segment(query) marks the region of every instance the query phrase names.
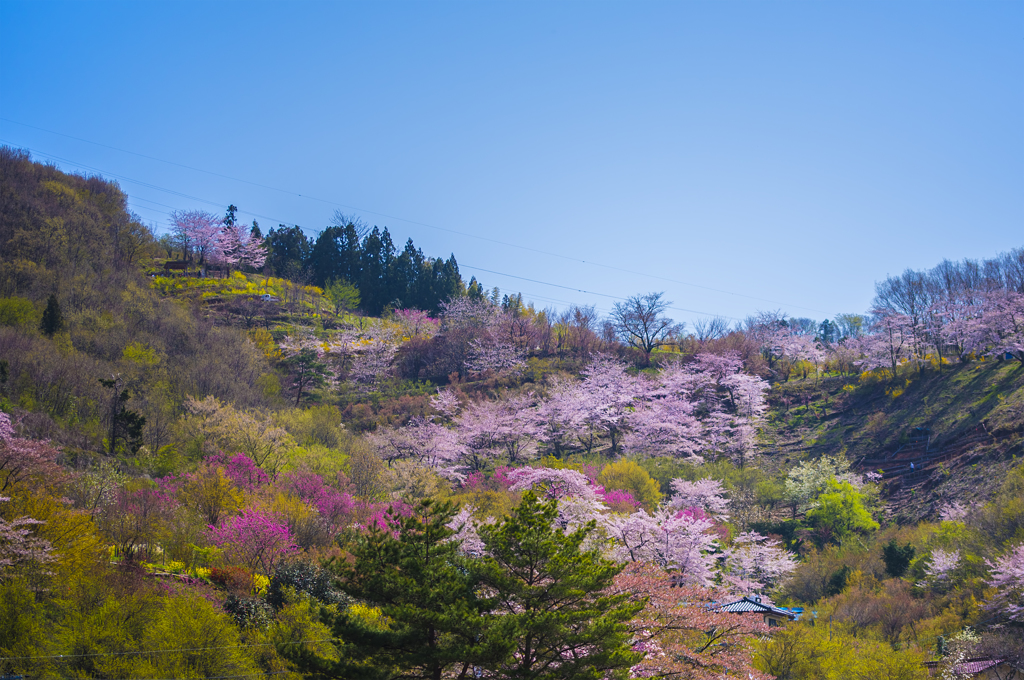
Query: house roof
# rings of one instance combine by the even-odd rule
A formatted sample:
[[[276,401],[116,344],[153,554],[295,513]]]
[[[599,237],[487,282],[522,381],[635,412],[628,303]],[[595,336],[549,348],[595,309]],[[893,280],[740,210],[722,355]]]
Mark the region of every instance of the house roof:
[[[1003,659],[968,659],[954,668],[955,672],[962,674],[981,672],[1002,664],[1005,660]]]
[[[795,619],[797,615],[790,611],[761,602],[759,598],[744,597],[739,600],[721,605],[718,609],[725,612],[744,613],[753,612],[765,614],[772,614],[781,617],[785,617],[791,620]]]
[[[959,675],[964,675],[982,672],[1000,665],[1006,663],[1006,659],[980,658],[972,658],[955,665],[953,672]],[[930,661],[925,663],[925,666],[932,668],[940,667],[941,661]]]

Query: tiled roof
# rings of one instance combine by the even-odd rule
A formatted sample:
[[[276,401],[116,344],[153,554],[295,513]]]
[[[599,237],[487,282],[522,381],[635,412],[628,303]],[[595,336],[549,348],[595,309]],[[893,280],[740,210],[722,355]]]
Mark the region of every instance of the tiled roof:
[[[1003,659],[970,659],[954,667],[955,672],[960,674],[975,673],[981,672],[1001,664],[1006,660]]]
[[[747,597],[744,597],[737,601],[724,604],[719,607],[719,611],[744,613],[748,612],[769,613],[790,618],[795,618],[794,614],[786,610],[769,605]]]

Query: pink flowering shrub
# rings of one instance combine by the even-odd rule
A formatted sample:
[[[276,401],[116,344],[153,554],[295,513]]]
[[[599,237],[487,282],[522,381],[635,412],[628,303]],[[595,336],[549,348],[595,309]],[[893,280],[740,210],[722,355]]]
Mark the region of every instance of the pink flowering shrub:
[[[268,476],[254,461],[243,453],[238,453],[229,459],[225,454],[221,453],[209,459],[212,463],[223,468],[226,475],[234,485],[243,490],[251,492],[268,483]]]
[[[319,515],[331,526],[332,530],[337,531],[341,526],[352,514],[355,507],[355,502],[350,494],[338,490],[326,484],[321,476],[309,471],[295,471],[284,474],[281,479],[281,484],[288,490],[316,509]]]
[[[220,527],[210,526],[208,531],[213,544],[223,549],[229,562],[243,565],[254,571],[268,576],[273,574],[275,568],[284,558],[298,550],[287,526],[270,514],[256,510],[244,510],[242,514],[228,519]]]
[[[604,492],[601,499],[608,508],[614,512],[621,513],[631,513],[639,509],[640,504],[629,491],[616,489]]]

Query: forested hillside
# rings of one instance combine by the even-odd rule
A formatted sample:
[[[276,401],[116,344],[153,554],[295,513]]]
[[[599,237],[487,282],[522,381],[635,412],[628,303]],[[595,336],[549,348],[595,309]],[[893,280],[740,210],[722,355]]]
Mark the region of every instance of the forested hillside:
[[[168,235],[157,237],[126,209],[126,195],[111,181],[68,174],[4,147],[0,151],[0,672],[28,677],[645,678],[886,678],[963,677],[987,663],[1008,680],[1024,670],[1024,247],[983,262],[951,262],[877,283],[876,308],[820,321],[761,311],[735,327],[718,318],[678,325],[661,293],[634,294],[602,319],[592,307],[538,310],[518,296],[462,282],[455,259],[427,258],[410,240],[399,254],[388,232],[340,215],[314,240],[297,228],[237,224],[233,205],[223,217],[192,209],[175,210]],[[722,606],[749,595],[746,608],[772,604],[782,627]]]

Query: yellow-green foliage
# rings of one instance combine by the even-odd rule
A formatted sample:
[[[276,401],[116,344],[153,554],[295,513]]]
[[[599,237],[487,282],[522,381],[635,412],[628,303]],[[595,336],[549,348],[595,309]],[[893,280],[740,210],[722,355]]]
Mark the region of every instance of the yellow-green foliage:
[[[354,603],[346,609],[346,613],[349,617],[357,620],[364,626],[372,630],[381,631],[387,630],[389,625],[389,620],[383,614],[379,608],[359,603]]]
[[[160,357],[153,349],[142,343],[134,342],[126,346],[123,352],[123,358],[134,363],[145,366],[152,366],[160,363]]]
[[[890,644],[876,640],[856,637],[840,624],[830,624],[819,618],[815,625],[801,622],[789,624],[758,641],[754,657],[755,666],[762,671],[788,680],[923,680],[929,676],[925,665],[926,655],[916,648],[895,650]]]
[[[270,361],[278,361],[283,355],[281,351],[277,346],[271,333],[264,328],[258,328],[249,331],[248,335],[253,344],[262,351],[265,357]]]
[[[228,278],[182,277],[172,277],[158,276],[151,278],[151,286],[163,295],[178,296],[190,296],[198,294],[201,298],[240,296],[255,296],[270,295],[284,303],[297,304],[307,312],[317,313],[327,304],[323,289],[315,286],[303,286],[286,279],[234,272]]]
[[[0,298],[0,325],[12,326],[26,328],[35,328],[39,320],[39,314],[32,302],[25,298],[13,297]]]
[[[285,604],[267,630],[256,632],[257,638],[278,649],[287,649],[290,656],[300,655],[311,656],[324,661],[336,661],[340,659],[340,654],[332,642],[332,636],[330,628],[320,621],[320,607],[332,614],[337,611],[334,605],[324,607],[308,596],[297,596],[292,588],[285,587]]]
[[[55,560],[47,565],[47,571],[51,572],[55,586],[62,587],[72,582],[80,574],[91,569],[105,559],[106,551],[91,516],[87,513],[70,507],[50,491],[21,489],[18,493],[13,494],[8,502],[0,504],[4,516],[8,519],[26,516],[43,522],[34,528],[34,534],[52,543]]]
[[[245,454],[270,475],[276,474],[286,462],[290,452],[296,445],[294,439],[282,428],[278,426],[270,414],[254,410],[241,410],[208,396],[205,400],[186,399],[186,409],[190,412],[180,420],[178,425],[179,437],[192,451],[194,455],[210,455],[221,451],[228,454],[240,452]]]
[[[656,508],[662,496],[659,486],[641,466],[632,460],[623,459],[609,464],[600,472],[598,482],[608,490],[622,490],[630,492],[633,496],[646,510],[651,511]]]

